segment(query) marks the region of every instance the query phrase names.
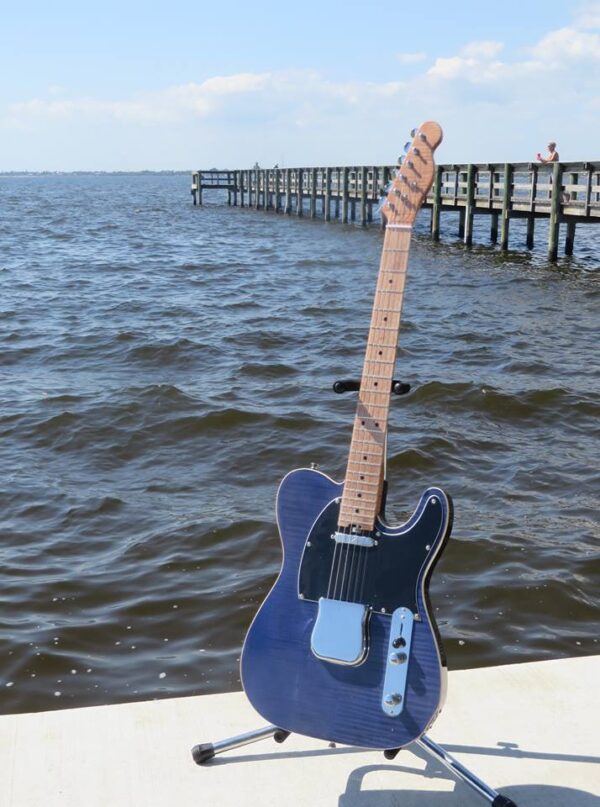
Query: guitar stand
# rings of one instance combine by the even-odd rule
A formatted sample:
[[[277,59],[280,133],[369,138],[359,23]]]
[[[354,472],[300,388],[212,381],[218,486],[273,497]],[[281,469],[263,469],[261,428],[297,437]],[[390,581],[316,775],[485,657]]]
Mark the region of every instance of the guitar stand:
[[[453,774],[486,800],[494,807],[518,807],[511,799],[498,793],[481,780],[426,735],[423,735],[414,743],[438,762],[442,763]],[[292,733],[272,725],[268,725],[263,728],[213,743],[205,743],[194,746],[192,750],[193,759],[199,766],[209,762],[217,755],[265,739],[272,738],[278,743],[284,742]],[[335,393],[355,392],[360,390],[360,381],[353,379],[342,379],[334,382],[333,389]],[[399,396],[409,393],[411,385],[395,379],[391,383],[391,393]],[[401,749],[397,748],[383,751],[386,759],[393,760]]]
[[[458,778],[485,799],[494,807],[518,807],[515,803],[507,797],[500,794],[481,780],[427,736],[423,736],[414,742],[420,748],[451,771]],[[264,739],[272,738],[278,743],[284,742],[291,733],[272,725],[268,725],[263,728],[214,743],[205,743],[194,746],[192,754],[194,760],[199,766],[207,763],[217,755]],[[401,749],[397,748],[384,751],[385,758],[389,760],[394,759]]]

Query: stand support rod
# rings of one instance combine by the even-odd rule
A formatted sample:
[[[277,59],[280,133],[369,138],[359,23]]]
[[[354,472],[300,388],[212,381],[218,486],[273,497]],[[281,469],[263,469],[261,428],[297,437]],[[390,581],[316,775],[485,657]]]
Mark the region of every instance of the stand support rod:
[[[430,754],[434,756],[458,778],[464,782],[492,804],[495,807],[499,807],[513,805],[513,802],[501,795],[490,787],[449,754],[440,746],[425,735],[424,735],[414,743]]]
[[[289,733],[273,725],[268,725],[263,728],[213,743],[204,743],[193,747],[192,754],[195,762],[200,765],[206,763],[216,755],[237,748],[272,737],[279,743],[283,742],[289,735]]]

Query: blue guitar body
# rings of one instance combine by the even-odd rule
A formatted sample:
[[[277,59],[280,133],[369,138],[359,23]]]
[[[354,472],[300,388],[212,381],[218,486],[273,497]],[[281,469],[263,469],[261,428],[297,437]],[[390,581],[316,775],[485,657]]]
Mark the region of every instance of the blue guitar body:
[[[425,491],[412,517],[403,525],[391,528],[381,518],[376,525],[377,545],[361,550],[368,557],[367,598],[366,654],[359,664],[337,664],[316,656],[311,641],[320,607],[318,595],[319,575],[309,575],[313,566],[310,553],[321,553],[321,561],[331,550],[331,524],[335,526],[342,486],[317,470],[301,469],[289,473],[280,484],[277,501],[277,516],[284,556],[280,575],[257,614],[247,634],[241,660],[242,685],[253,706],[269,722],[285,730],[350,745],[380,749],[399,748],[420,737],[439,713],[445,696],[445,669],[434,620],[429,610],[427,591],[430,574],[451,531],[452,507],[450,499],[437,487]],[[391,717],[382,707],[386,676],[389,667],[392,624],[391,607],[403,606],[414,615],[401,713]]]

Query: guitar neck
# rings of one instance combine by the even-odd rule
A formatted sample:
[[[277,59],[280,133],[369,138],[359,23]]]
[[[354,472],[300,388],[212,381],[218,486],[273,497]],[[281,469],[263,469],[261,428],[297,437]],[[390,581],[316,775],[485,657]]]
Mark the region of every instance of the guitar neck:
[[[411,224],[390,224],[386,229],[364,364],[339,517],[339,527],[343,529],[356,528],[366,531],[372,531],[381,506],[383,487],[383,470],[392,382],[394,373],[408,258],[412,228]]]

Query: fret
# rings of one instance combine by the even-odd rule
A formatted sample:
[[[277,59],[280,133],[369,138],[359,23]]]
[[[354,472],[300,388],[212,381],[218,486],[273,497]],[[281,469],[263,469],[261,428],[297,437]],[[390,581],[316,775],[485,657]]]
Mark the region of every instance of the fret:
[[[348,473],[350,473],[362,475],[367,476],[380,477],[380,473],[371,472],[367,471],[348,471]],[[375,484],[371,482],[367,482],[367,480],[363,480],[367,483],[370,484]],[[362,480],[353,480],[356,481],[364,481]]]
[[[376,375],[372,373],[363,373],[362,378],[374,378],[379,381],[381,377],[382,376]],[[386,395],[387,395],[391,394],[387,391],[385,390],[382,391],[386,393]],[[372,391],[375,392],[375,390]]]
[[[360,465],[364,465],[381,468],[382,463],[380,462],[371,462],[367,460],[360,460],[354,459],[350,457],[349,461],[349,465],[352,462],[356,463]]]
[[[373,491],[364,491],[360,488],[356,488],[350,487],[346,484],[344,488],[345,492],[355,493],[359,493],[361,494],[360,498],[363,498],[363,495],[371,497],[372,496],[377,496],[378,492],[377,490]],[[379,483],[371,483],[371,486],[379,487]]]
[[[409,249],[404,249],[387,247],[383,246],[383,252],[384,254],[389,252],[396,253],[402,253],[407,254],[409,251]]]
[[[393,345],[379,343],[369,342],[368,346],[373,347],[379,347],[392,348],[396,346],[395,344]]]

